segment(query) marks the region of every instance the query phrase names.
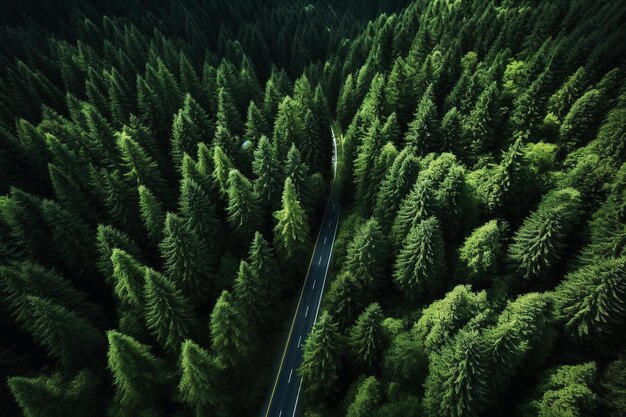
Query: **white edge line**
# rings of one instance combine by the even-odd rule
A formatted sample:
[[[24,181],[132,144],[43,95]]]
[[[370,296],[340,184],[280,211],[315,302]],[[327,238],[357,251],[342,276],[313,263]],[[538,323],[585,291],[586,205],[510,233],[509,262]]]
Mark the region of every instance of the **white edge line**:
[[[322,284],[320,296],[315,316],[314,323],[316,322],[321,304],[321,302],[323,295],[326,280],[331,258],[332,258],[332,253],[334,245],[334,242],[338,226],[341,208],[340,207],[335,230],[333,236],[333,240],[330,251],[329,259]],[[300,393],[302,383],[302,379],[301,379],[294,406],[294,410],[292,416],[294,417],[296,412]]]
[[[315,289],[316,281],[315,279],[313,283],[312,289]]]
[[[293,369],[293,367],[290,371],[289,377],[288,379],[288,383],[290,383],[292,377]]]

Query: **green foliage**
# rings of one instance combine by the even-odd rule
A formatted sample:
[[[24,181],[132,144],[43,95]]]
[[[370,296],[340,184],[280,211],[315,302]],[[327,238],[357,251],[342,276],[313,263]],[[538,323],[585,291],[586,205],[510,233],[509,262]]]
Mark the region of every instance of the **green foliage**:
[[[597,405],[597,397],[591,389],[596,376],[597,366],[592,362],[576,365],[565,365],[546,371],[535,388],[531,397],[520,409],[520,416],[538,416],[545,417],[563,415],[576,417],[581,416],[592,415]]]
[[[151,353],[149,346],[138,342],[131,337],[111,329],[107,334],[109,346],[108,351],[108,367],[112,373],[120,404],[130,406],[142,404],[146,405],[157,399],[160,389],[166,381],[165,366],[164,362]]]
[[[180,213],[186,218],[189,228],[196,236],[200,237],[213,253],[219,245],[217,241],[222,232],[222,227],[217,216],[215,205],[201,185],[191,178],[184,178],[181,182],[180,197]]]
[[[438,113],[434,100],[434,89],[432,83],[424,93],[418,105],[413,121],[409,124],[409,128],[405,139],[406,143],[420,156],[429,152],[436,151],[441,149]]]
[[[147,269],[145,275],[145,288],[144,292],[145,304],[145,317],[147,326],[159,342],[167,349],[173,351],[180,349],[182,341],[189,338],[195,331],[194,315],[189,301],[171,281],[157,272]]]
[[[153,245],[159,244],[163,237],[163,230],[165,219],[165,215],[162,204],[152,192],[148,188],[143,185],[138,186],[139,198],[139,203],[141,216],[143,224],[149,239]]]
[[[489,402],[489,396],[490,368],[488,362],[487,352],[483,338],[476,330],[459,333],[452,344],[446,346],[439,352],[432,353],[431,357],[427,379],[425,383],[424,405],[430,416],[478,416],[486,407]]]
[[[568,335],[579,341],[594,340],[600,338],[607,338],[619,331],[626,315],[626,289],[623,277],[626,270],[626,258],[622,257],[617,259],[606,259],[598,258],[590,265],[584,267],[568,275],[562,283],[555,289],[556,306],[558,314],[565,324],[565,329]]]
[[[360,385],[357,387],[357,391],[354,399],[348,408],[346,416],[349,417],[365,417],[371,415],[380,401],[380,387],[378,382],[375,377],[371,376],[362,381]]]
[[[97,413],[98,403],[93,401],[97,388],[96,378],[87,370],[79,372],[74,378],[65,381],[61,374],[56,373],[48,377],[42,375],[34,377],[13,376],[8,378],[7,384],[25,417],[77,417]]]
[[[553,192],[545,196],[537,210],[527,217],[522,225],[516,232],[507,254],[511,267],[515,274],[526,281],[533,281],[547,277],[565,253],[569,237],[576,226],[579,218],[581,201],[579,192],[570,188]]]
[[[228,179],[228,204],[227,209],[229,225],[236,234],[246,241],[250,240],[255,232],[260,228],[262,221],[262,214],[260,198],[254,190],[251,181],[242,174],[237,169],[232,169],[229,174]]]
[[[234,366],[240,363],[251,355],[253,349],[252,328],[247,318],[237,306],[233,297],[229,291],[224,290],[216,302],[212,312],[210,321],[211,339],[212,347],[219,361],[226,366]]]
[[[434,293],[441,287],[446,268],[444,260],[444,245],[438,220],[432,217],[422,221],[411,229],[403,246],[396,260],[393,278],[397,285],[408,299],[417,300]]]
[[[114,266],[111,259],[114,249],[120,249],[137,259],[141,258],[139,248],[126,234],[111,226],[99,225],[97,231],[96,245],[99,256],[97,265],[102,275],[107,282],[111,282],[113,275],[113,270]]]
[[[373,370],[378,363],[384,342],[384,334],[382,325],[383,315],[382,310],[378,304],[374,303],[367,307],[357,320],[350,333],[350,345],[355,359],[357,363],[367,370]]]
[[[462,267],[462,273],[466,275],[466,279],[470,282],[482,283],[486,282],[493,281],[494,276],[498,271],[498,267],[501,262],[504,253],[503,240],[504,225],[495,220],[492,220],[481,226],[475,229],[466,239],[459,251],[459,257]]]
[[[222,377],[224,369],[222,364],[206,350],[190,340],[185,340],[181,349],[180,362],[182,373],[178,387],[180,399],[194,410],[196,416],[202,416],[208,413],[214,413],[218,416],[227,416],[229,398],[224,389],[222,382]]]
[[[118,248],[114,248],[111,254],[111,262],[113,266],[114,292],[117,298],[124,303],[130,305],[137,307],[142,307],[144,302],[143,291],[147,267],[141,264],[129,254],[123,250]]]
[[[355,236],[348,246],[345,266],[346,270],[361,288],[374,290],[374,289],[382,286],[385,278],[384,274],[386,267],[387,250],[386,239],[377,221],[372,218],[363,224],[356,232]]]
[[[340,377],[339,373],[341,365],[340,358],[343,348],[343,340],[339,333],[337,324],[333,322],[331,316],[324,311],[315,324],[305,343],[303,351],[303,361],[298,371],[301,376],[305,390],[312,398],[322,399],[330,394],[336,387],[336,383]]]
[[[276,221],[276,225],[274,229],[274,244],[281,259],[290,265],[295,265],[301,262],[310,249],[310,231],[307,216],[298,197],[296,189],[292,180],[289,176],[285,181],[282,199],[282,209],[274,213]]]
[[[210,256],[206,244],[191,230],[187,222],[176,214],[168,213],[166,217],[163,240],[160,245],[161,255],[165,262],[165,271],[171,280],[179,285],[187,296],[194,300],[202,300],[207,290],[208,266]]]

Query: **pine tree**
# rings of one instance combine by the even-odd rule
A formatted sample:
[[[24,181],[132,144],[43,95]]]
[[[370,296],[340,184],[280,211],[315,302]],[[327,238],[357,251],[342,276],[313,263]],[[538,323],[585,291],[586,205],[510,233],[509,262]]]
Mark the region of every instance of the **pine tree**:
[[[213,153],[213,164],[214,168],[212,175],[216,183],[220,193],[223,197],[227,195],[229,187],[228,185],[229,173],[234,166],[232,161],[219,145],[215,145]]]
[[[127,231],[133,236],[139,236],[141,233],[138,196],[135,187],[127,181],[121,171],[117,170],[110,172],[106,170],[90,170],[90,177],[92,186],[99,194],[100,199],[107,212],[107,218],[117,226]]]
[[[251,244],[247,260],[252,270],[256,273],[260,283],[260,289],[266,296],[268,304],[271,304],[271,300],[275,299],[276,295],[280,293],[281,287],[280,279],[276,280],[272,279],[274,277],[278,278],[280,276],[276,259],[274,252],[272,248],[260,232],[256,232]]]
[[[301,138],[306,135],[304,123],[305,117],[305,112],[303,106],[291,97],[288,96],[283,99],[279,106],[274,125],[273,138],[273,144],[279,157],[283,160],[292,146],[300,144]]]
[[[107,282],[112,282],[113,272],[114,267],[111,258],[113,250],[117,248],[122,250],[132,256],[137,260],[141,260],[140,251],[137,245],[126,234],[111,226],[99,225],[97,231],[97,240],[96,244],[99,255],[97,265],[102,275]]]
[[[262,136],[268,132],[267,126],[261,111],[257,106],[254,101],[251,101],[248,108],[247,112],[247,116],[245,126],[245,131],[243,137],[244,141],[249,141],[254,144],[258,143]]]
[[[244,259],[240,263],[238,272],[234,284],[234,295],[237,302],[237,308],[246,314],[250,321],[262,322],[263,316],[267,311],[269,305],[267,295],[263,286],[263,279]]]
[[[354,358],[365,370],[372,371],[378,365],[384,342],[384,336],[382,324],[383,318],[383,314],[382,310],[378,304],[374,303],[367,307],[357,320],[350,333],[350,344]]]
[[[363,289],[373,290],[381,287],[385,278],[386,261],[387,255],[386,239],[381,228],[376,220],[372,218],[361,226],[348,246],[345,267],[352,277],[359,285]]]
[[[554,114],[558,120],[563,120],[576,100],[580,97],[585,87],[587,80],[587,75],[584,67],[579,67],[574,74],[568,77],[565,83],[549,98],[547,108],[548,112]]]
[[[579,342],[607,338],[619,331],[625,320],[624,308],[626,289],[623,277],[626,270],[626,256],[615,259],[596,258],[591,265],[585,266],[567,276],[561,284],[555,289],[556,307],[560,318],[565,324],[565,329],[568,335]]]
[[[253,349],[252,330],[250,324],[239,309],[237,309],[232,294],[225,289],[218,299],[211,314],[211,319],[210,323],[212,348],[220,362],[227,366],[240,366],[243,360],[247,359],[251,354]]]
[[[180,200],[180,213],[187,219],[189,228],[198,236],[202,238],[209,249],[213,254],[219,246],[218,239],[221,234],[221,225],[217,215],[215,207],[209,196],[203,189],[200,184],[190,178],[185,178],[181,181]]]
[[[488,389],[490,369],[488,363],[487,352],[481,335],[475,331],[459,333],[453,344],[445,346],[441,351],[434,353],[431,357],[428,375],[425,385],[424,405],[429,415],[445,417],[478,416],[487,406],[490,393]]]
[[[107,334],[109,346],[108,351],[108,367],[112,373],[116,389],[117,400],[122,405],[132,406],[141,405],[149,405],[158,399],[158,395],[166,381],[165,363],[150,352],[149,346],[138,342],[131,337],[111,329]]]
[[[28,261],[21,261],[5,266],[0,266],[0,287],[6,308],[18,322],[24,322],[29,318],[30,306],[27,296],[33,296],[51,301],[68,310],[72,310],[84,317],[100,320],[101,313],[100,307],[88,302],[86,294],[74,288],[66,278],[54,270],[47,269],[38,264]]]
[[[196,417],[208,415],[229,416],[229,403],[231,399],[224,388],[223,379],[224,366],[206,350],[190,340],[185,340],[182,346],[180,360],[182,374],[178,387],[181,401],[193,409]]]
[[[282,209],[274,213],[276,221],[276,225],[274,229],[274,244],[280,257],[288,264],[294,266],[300,264],[310,247],[310,230],[306,214],[299,199],[292,179],[289,176],[285,181],[282,198]]]
[[[53,358],[59,359],[61,364],[67,368],[78,368],[91,360],[92,356],[98,353],[104,346],[104,342],[101,333],[94,327],[92,323],[75,312],[53,302],[34,296],[26,296],[28,313],[24,326],[32,335],[37,343],[46,348],[48,355]]]
[[[336,384],[339,378],[339,373],[341,365],[340,360],[343,348],[343,342],[338,330],[337,324],[333,322],[331,317],[327,312],[323,312],[318,321],[314,324],[313,328],[304,345],[302,364],[298,370],[302,378],[303,385],[310,398],[322,399],[327,396],[336,388]]]
[[[420,101],[413,120],[409,125],[405,140],[408,146],[413,149],[415,153],[423,155],[441,149],[438,113],[434,100],[434,86],[431,84],[424,93]]]
[[[355,199],[362,209],[363,213],[367,215],[371,209],[370,205],[373,198],[374,191],[371,185],[371,172],[374,166],[375,160],[382,145],[381,128],[380,123],[377,118],[369,129],[357,151],[357,155],[354,164]]]
[[[156,190],[161,195],[167,195],[167,189],[165,181],[156,162],[152,159],[138,143],[125,132],[119,132],[117,135],[117,145],[120,150],[123,161],[126,167],[126,177],[137,185],[143,185],[152,190]]]
[[[117,298],[124,303],[137,307],[143,306],[144,302],[143,291],[147,267],[143,265],[122,249],[114,248],[111,255],[111,261],[113,268],[114,292]]]
[[[362,381],[357,388],[355,398],[348,408],[347,411],[346,417],[365,417],[373,415],[380,401],[380,387],[378,381],[374,376],[370,376]]]
[[[145,288],[144,292],[145,302],[145,317],[147,326],[162,346],[171,351],[177,351],[181,346],[183,340],[188,339],[195,331],[194,315],[191,308],[191,303],[171,281],[159,273],[147,268],[145,275]]]
[[[445,270],[443,239],[438,220],[432,217],[423,221],[412,228],[396,260],[393,278],[397,285],[404,293],[407,298],[414,300],[435,292],[441,285]]]
[[[339,275],[331,284],[327,295],[325,295],[325,304],[328,310],[333,312],[333,316],[341,327],[345,328],[353,322],[365,306],[366,302],[359,284],[355,281],[349,273],[345,272]]]
[[[538,384],[534,389],[531,397],[519,407],[519,413],[522,417],[559,415],[580,416],[593,415],[597,408],[598,397],[593,390],[597,372],[597,366],[593,361],[576,365],[565,365],[549,369],[542,374]]]
[[[466,145],[464,142],[462,116],[456,107],[452,107],[442,118],[440,130],[441,132],[442,150],[451,152],[460,157],[464,157]]]
[[[564,254],[569,237],[576,226],[580,216],[581,200],[579,192],[569,187],[546,195],[540,204],[537,210],[529,215],[517,231],[509,248],[507,256],[512,270],[525,281],[534,281],[541,278],[547,278]]]
[[[165,219],[165,215],[162,203],[157,198],[148,188],[141,184],[138,188],[140,212],[144,227],[150,241],[153,245],[157,245],[162,240],[163,234],[163,230]]]
[[[559,140],[561,144],[567,151],[571,151],[589,141],[593,136],[593,130],[598,124],[598,118],[600,107],[604,98],[598,90],[594,89],[588,91],[574,103],[561,124],[559,134]]]
[[[410,193],[404,199],[401,204],[391,228],[390,238],[392,241],[394,248],[400,249],[410,230],[422,221],[430,217],[435,214],[435,198],[433,194],[432,184],[422,176],[419,177]]]
[[[207,290],[208,278],[208,263],[211,258],[206,245],[189,227],[184,219],[173,213],[167,213],[166,217],[163,240],[160,245],[161,255],[165,262],[165,270],[169,278],[184,291],[185,295],[196,301],[202,300]]]
[[[259,230],[262,222],[262,216],[261,203],[259,197],[254,191],[252,183],[245,176],[235,169],[231,169],[228,179],[228,207],[227,205],[228,221],[232,230],[245,241],[249,241],[252,237],[255,231]]]
[[[402,200],[409,191],[412,184],[414,184],[419,166],[417,159],[406,149],[397,155],[392,165],[387,172],[382,182],[376,197],[376,202],[374,208],[374,215],[385,232],[388,232]]]
[[[314,198],[311,192],[311,186],[309,172],[309,168],[306,163],[302,160],[301,155],[295,145],[292,145],[288,152],[284,167],[284,173],[286,177],[291,179],[296,190],[298,198],[302,203],[305,208],[309,208]]]
[[[499,113],[498,90],[495,82],[493,82],[481,93],[474,107],[463,122],[463,136],[462,140],[466,147],[465,152],[471,161],[476,161],[483,154],[493,148],[495,139],[494,134],[499,122]]]
[[[72,213],[65,209],[53,200],[45,200],[41,206],[42,214],[46,221],[49,229],[52,235],[51,247],[59,256],[61,261],[72,270],[87,277],[91,277],[95,275],[93,267],[93,261],[95,258],[95,248],[93,244],[92,229],[79,218]]]
[[[466,239],[459,251],[459,259],[461,263],[463,272],[467,278],[469,282],[482,283],[492,281],[495,275],[498,271],[498,267],[504,254],[504,250],[502,241],[503,225],[494,219],[475,229]]]
[[[80,186],[71,178],[54,164],[48,164],[48,170],[50,179],[54,191],[55,199],[66,209],[76,216],[80,216],[86,220],[93,220],[92,210]]]
[[[89,371],[81,371],[74,378],[67,380],[59,372],[48,377],[41,375],[35,377],[13,376],[8,378],[7,385],[25,417],[77,417],[87,415],[97,415],[99,402],[95,400],[98,386],[95,378]]]
[[[253,172],[256,177],[254,181],[254,190],[261,198],[265,207],[272,209],[278,208],[278,197],[281,191],[282,169],[275,150],[267,137],[262,135],[254,152],[254,158],[252,164],[252,168]]]
[[[240,115],[233,101],[232,95],[223,88],[220,88],[218,92],[218,99],[217,122],[218,127],[221,127],[231,134],[238,134],[243,133],[243,123]]]

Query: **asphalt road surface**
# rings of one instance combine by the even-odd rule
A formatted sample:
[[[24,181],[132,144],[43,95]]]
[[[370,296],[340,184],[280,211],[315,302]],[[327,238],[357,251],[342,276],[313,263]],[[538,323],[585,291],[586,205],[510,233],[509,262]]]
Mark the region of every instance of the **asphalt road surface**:
[[[302,347],[318,316],[325,285],[341,210],[338,193],[334,187],[330,194],[305,280],[287,338],[286,343],[280,357],[278,368],[271,383],[261,416],[266,417],[290,417],[299,416],[301,401],[300,397],[302,381],[296,372],[302,361]]]

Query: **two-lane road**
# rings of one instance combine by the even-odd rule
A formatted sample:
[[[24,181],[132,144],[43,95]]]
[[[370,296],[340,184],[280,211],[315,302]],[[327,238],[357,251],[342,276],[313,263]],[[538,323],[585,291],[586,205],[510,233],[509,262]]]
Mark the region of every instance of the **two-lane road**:
[[[261,416],[266,417],[291,417],[298,416],[300,396],[302,382],[297,372],[302,360],[302,350],[304,342],[317,318],[325,286],[341,209],[338,192],[333,187],[329,197],[305,280],[282,354],[275,377],[270,386],[268,395]]]

